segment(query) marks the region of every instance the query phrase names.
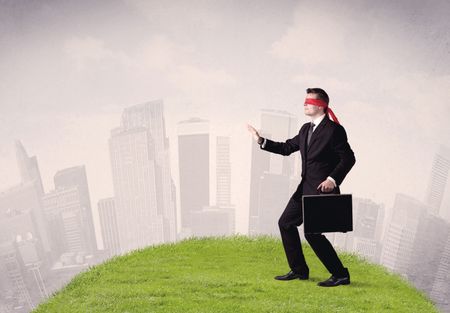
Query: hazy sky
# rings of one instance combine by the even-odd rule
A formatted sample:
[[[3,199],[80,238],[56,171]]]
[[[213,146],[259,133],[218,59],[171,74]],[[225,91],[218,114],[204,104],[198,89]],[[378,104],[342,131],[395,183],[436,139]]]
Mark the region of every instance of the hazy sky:
[[[53,176],[57,170],[81,164],[86,165],[93,207],[99,199],[113,194],[108,145],[109,131],[120,124],[120,114],[125,107],[151,100],[164,99],[175,182],[177,178],[176,122],[195,116],[210,119],[212,134],[232,136],[233,201],[238,207],[238,231],[246,232],[247,225],[251,137],[244,126],[248,121],[259,128],[261,108],[280,109],[299,115],[300,125],[309,120],[303,115],[302,106],[306,87],[323,87],[329,94],[331,107],[346,130],[357,161],[341,188],[341,192],[370,198],[391,207],[396,192],[402,192],[423,199],[428,182],[432,159],[440,144],[450,145],[450,38],[450,1],[263,1],[259,0],[247,1],[38,1],[0,0],[0,184],[2,190],[19,182],[14,150],[14,139],[20,139],[30,155],[37,155],[46,191],[53,188]],[[448,187],[444,203],[450,205]]]

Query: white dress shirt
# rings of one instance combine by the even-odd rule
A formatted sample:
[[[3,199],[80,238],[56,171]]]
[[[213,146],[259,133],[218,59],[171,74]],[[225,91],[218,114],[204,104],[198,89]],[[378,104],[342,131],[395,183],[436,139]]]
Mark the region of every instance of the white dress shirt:
[[[326,114],[322,114],[322,115],[316,118],[311,120],[312,124],[313,122],[314,124],[313,132],[324,118]],[[333,183],[335,188],[337,187],[335,180],[330,176],[328,176],[327,179],[328,179]],[[265,137],[261,147],[264,148],[266,143],[266,138]]]
[[[325,116],[325,114],[322,114],[322,115],[316,118],[311,120],[312,124],[313,122],[315,126],[314,125],[313,132],[324,118]]]

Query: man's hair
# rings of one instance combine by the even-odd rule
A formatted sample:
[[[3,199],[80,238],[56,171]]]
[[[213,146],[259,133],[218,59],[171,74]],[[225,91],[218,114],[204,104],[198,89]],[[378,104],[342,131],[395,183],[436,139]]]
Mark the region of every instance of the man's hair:
[[[306,91],[307,94],[315,94],[317,98],[324,101],[328,104],[329,104],[329,97],[327,93],[322,89],[320,88],[307,88]],[[327,108],[324,108],[324,113],[327,113]]]

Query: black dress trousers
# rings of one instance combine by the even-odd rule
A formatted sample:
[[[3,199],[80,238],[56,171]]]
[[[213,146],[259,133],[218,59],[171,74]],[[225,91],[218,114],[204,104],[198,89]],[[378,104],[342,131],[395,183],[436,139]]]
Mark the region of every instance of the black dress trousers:
[[[309,269],[306,262],[302,249],[298,228],[303,222],[302,201],[301,203],[302,186],[300,185],[296,192],[291,197],[284,211],[280,217],[278,223],[285,252],[290,268],[295,272],[303,274],[309,273]],[[335,276],[340,277],[345,276],[345,270],[336,252],[330,242],[323,234],[305,234],[306,239],[315,253],[330,273]]]

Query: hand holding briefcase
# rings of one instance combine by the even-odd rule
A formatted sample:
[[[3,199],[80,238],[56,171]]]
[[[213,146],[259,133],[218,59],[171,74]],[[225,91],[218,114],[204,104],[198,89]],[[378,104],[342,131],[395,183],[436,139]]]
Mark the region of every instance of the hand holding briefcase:
[[[352,218],[352,194],[321,194],[319,195],[303,195],[302,200],[303,214],[304,232],[307,233],[342,232],[353,231]]]

